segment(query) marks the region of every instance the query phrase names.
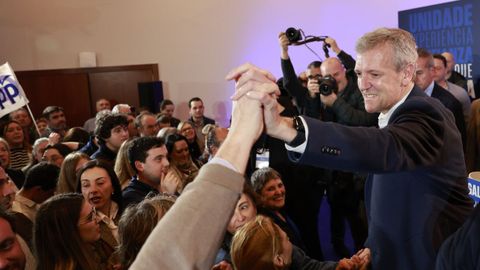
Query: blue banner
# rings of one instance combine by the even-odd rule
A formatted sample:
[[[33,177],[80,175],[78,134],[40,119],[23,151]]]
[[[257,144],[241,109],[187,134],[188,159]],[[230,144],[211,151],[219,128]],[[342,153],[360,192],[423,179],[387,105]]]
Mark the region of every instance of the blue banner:
[[[480,201],[480,181],[477,180],[472,178],[468,178],[468,182],[469,194],[471,198],[475,201],[475,205],[477,205]]]
[[[479,47],[480,35],[479,31],[480,23],[478,12],[473,12],[479,10],[480,5],[479,1],[467,0],[462,0],[453,2],[435,5],[403,11],[399,11],[399,28],[405,29],[413,34],[416,40],[418,47],[424,48],[433,53],[438,53],[449,52],[453,54],[456,61],[455,70],[467,78],[467,82],[471,96],[480,97],[480,90],[478,84],[480,77]]]

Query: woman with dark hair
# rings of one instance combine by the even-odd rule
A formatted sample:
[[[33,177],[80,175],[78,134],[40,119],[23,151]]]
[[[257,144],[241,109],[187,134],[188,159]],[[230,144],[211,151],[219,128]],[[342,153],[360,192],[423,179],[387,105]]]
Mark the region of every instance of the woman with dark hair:
[[[61,167],[57,187],[57,191],[56,189],[57,194],[75,192],[77,187],[77,178],[76,174],[84,164],[90,161],[90,157],[84,153],[80,152],[74,152],[67,155],[64,160]]]
[[[112,168],[105,163],[99,160],[92,160],[85,164],[79,171],[77,175],[77,192],[81,192],[85,200],[97,209],[98,220],[99,220],[101,233],[101,237],[113,250],[118,244],[118,229],[117,225],[123,209],[123,199],[120,184],[117,177]]]
[[[266,167],[255,170],[251,177],[251,183],[253,188],[259,199],[259,207],[260,205],[259,213],[269,217],[285,232],[292,243],[303,250],[308,254],[303,240],[297,226],[287,214],[285,210],[285,204],[286,190],[280,175],[277,171],[270,167]]]
[[[168,157],[170,164],[169,169],[165,178],[161,183],[161,191],[171,194],[180,193],[182,192],[186,185],[193,181],[196,176],[197,176],[199,168],[192,160],[189,150],[187,138],[178,134],[173,134],[168,136],[165,144],[168,151]]]
[[[198,140],[194,129],[191,123],[187,121],[179,123],[177,128],[178,132],[178,133],[182,135],[187,139],[188,145],[192,159],[194,160],[198,160],[202,154],[204,149],[200,149],[200,143],[196,140]]]
[[[57,195],[44,202],[38,211],[34,225],[34,250],[37,260],[37,270],[45,270],[64,269],[75,270],[80,269],[87,270],[108,269],[108,259],[112,251],[100,239],[100,232],[95,208],[86,201],[81,194],[69,193]]]
[[[58,166],[59,167],[61,167],[64,160],[66,156],[72,152],[72,150],[67,146],[63,144],[59,143],[52,145],[48,145],[45,149],[42,159],[42,161],[45,161]]]
[[[90,138],[90,134],[84,129],[80,127],[73,127],[68,130],[65,135],[63,139],[63,142],[75,142],[79,143],[78,148],[79,149],[85,145],[86,144],[87,144]]]
[[[244,185],[243,191],[237,203],[233,214],[227,226],[227,231],[226,233],[220,249],[215,260],[215,265],[212,269],[225,269],[227,265],[231,265],[232,263],[230,252],[230,248],[233,236],[237,230],[244,226],[248,222],[256,218],[257,212],[257,199],[255,193],[249,184],[246,181]]]
[[[120,258],[122,269],[128,269],[132,264],[141,248],[152,231],[160,220],[172,206],[175,201],[176,197],[162,194],[151,198],[147,198],[138,204],[129,206],[123,214],[119,222],[119,228],[120,244],[117,250],[117,252]]]
[[[35,142],[36,139],[38,139],[39,135],[33,122],[26,108],[24,107],[21,108],[14,111],[9,114],[10,119],[18,122],[22,128],[23,129],[26,141],[31,145]]]
[[[3,136],[8,143],[10,148],[10,160],[11,158],[10,168],[20,170],[28,164],[30,160],[31,152],[31,146],[24,134],[24,130],[20,124],[17,121],[11,120],[4,125],[3,132]]]

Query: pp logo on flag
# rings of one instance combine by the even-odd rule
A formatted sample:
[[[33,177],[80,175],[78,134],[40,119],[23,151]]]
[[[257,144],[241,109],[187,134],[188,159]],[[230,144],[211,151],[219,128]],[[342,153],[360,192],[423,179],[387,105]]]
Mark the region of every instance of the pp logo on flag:
[[[5,109],[5,107],[4,103],[8,101],[12,104],[12,105],[16,103],[15,98],[19,96],[19,90],[14,79],[11,75],[7,75],[5,76],[0,76],[0,109]]]

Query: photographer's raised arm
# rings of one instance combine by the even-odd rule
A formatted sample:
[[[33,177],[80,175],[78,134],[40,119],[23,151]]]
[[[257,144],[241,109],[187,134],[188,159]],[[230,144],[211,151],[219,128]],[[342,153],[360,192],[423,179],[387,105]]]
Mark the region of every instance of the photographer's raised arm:
[[[345,68],[345,69],[349,70],[353,70],[355,67],[356,62],[354,58],[339,47],[336,41],[336,40],[331,37],[327,37],[324,42],[330,45],[332,50],[336,53],[337,56],[341,61]]]
[[[290,44],[290,43],[285,33],[283,32],[282,31],[279,35],[279,42],[281,50],[281,58],[282,60],[286,60],[289,59],[288,51],[288,47]]]
[[[305,105],[303,100],[308,91],[301,83],[298,78],[291,61],[288,54],[288,47],[290,43],[285,33],[281,32],[279,35],[279,43],[281,51],[281,65],[283,77],[283,85],[285,89],[290,95],[296,99],[299,106],[302,107]]]

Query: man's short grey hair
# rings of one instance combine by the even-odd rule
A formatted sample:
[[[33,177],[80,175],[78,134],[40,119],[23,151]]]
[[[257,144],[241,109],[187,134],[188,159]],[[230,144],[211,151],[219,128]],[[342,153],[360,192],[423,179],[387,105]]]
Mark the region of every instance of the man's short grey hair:
[[[109,114],[113,114],[111,110],[107,109],[103,109],[105,110],[102,110],[96,113],[96,117],[95,115],[96,120],[101,118],[105,115]]]
[[[45,142],[49,142],[49,139],[44,137],[36,139],[32,147],[32,152],[35,153],[38,151],[38,147],[39,147],[41,143]]]
[[[117,104],[117,106],[116,104],[112,110],[112,113],[115,114],[121,113],[122,109],[125,109],[130,111],[131,107],[127,104]]]
[[[398,72],[409,64],[415,65],[418,57],[416,49],[416,43],[412,34],[404,30],[396,28],[379,28],[362,36],[356,43],[356,50],[357,54],[361,54],[384,45],[389,45],[393,52],[393,64]]]

